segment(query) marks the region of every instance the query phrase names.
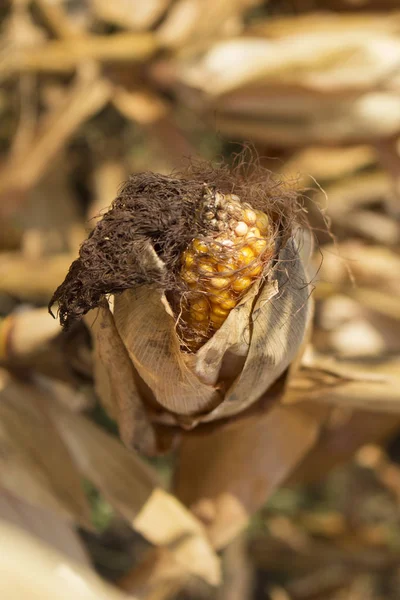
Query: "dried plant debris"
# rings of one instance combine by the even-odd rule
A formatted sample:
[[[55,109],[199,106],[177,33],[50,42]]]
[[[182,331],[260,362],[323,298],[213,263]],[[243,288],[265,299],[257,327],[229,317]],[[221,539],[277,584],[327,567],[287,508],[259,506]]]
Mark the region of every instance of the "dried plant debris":
[[[168,176],[147,172],[133,175],[122,187],[117,198],[81,247],[79,258],[73,263],[65,280],[52,297],[51,305],[58,302],[60,321],[66,327],[100,304],[107,294],[114,294],[143,285],[155,285],[165,293],[177,319],[180,337],[192,350],[205,342],[223,323],[229,314],[255,282],[266,278],[274,265],[279,252],[293,236],[297,227],[305,221],[301,204],[295,192],[260,166],[248,164],[242,154],[232,168],[225,164],[213,165],[203,161],[191,162],[186,170]]]

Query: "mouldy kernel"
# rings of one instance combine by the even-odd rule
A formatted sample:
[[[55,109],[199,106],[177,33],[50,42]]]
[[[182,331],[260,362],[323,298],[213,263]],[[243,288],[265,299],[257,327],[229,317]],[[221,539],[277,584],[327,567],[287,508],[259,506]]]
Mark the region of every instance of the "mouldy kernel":
[[[202,335],[204,341],[220,328],[232,310],[258,277],[262,274],[264,266],[270,257],[264,252],[271,243],[271,236],[268,217],[263,212],[253,210],[248,204],[242,205],[237,195],[224,195],[219,192],[213,193],[206,188],[202,213],[206,240],[194,238],[182,256],[181,276],[184,282],[188,283],[194,292],[184,293],[184,303],[183,318],[185,322],[181,330],[193,328]],[[234,213],[238,220],[231,220],[227,215]],[[204,296],[199,300],[198,292]],[[213,213],[213,220],[208,218]],[[217,228],[213,225],[217,220]],[[192,286],[195,278],[197,283]],[[217,206],[220,210],[214,211]],[[208,241],[207,234],[211,237]]]

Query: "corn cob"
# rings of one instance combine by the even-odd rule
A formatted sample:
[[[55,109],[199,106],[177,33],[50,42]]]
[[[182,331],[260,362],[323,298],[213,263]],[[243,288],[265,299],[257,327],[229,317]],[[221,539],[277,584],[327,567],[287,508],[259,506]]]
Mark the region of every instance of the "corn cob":
[[[241,202],[239,197],[233,194],[222,194],[206,188],[200,214],[200,219],[209,234],[203,238],[194,238],[182,256],[181,278],[185,282],[187,290],[184,295],[182,319],[187,327],[192,329],[197,334],[191,342],[192,349],[202,343],[221,327],[231,311],[238,303],[254,282],[262,273],[265,265],[272,255],[271,229],[267,215],[252,208],[249,204]]]

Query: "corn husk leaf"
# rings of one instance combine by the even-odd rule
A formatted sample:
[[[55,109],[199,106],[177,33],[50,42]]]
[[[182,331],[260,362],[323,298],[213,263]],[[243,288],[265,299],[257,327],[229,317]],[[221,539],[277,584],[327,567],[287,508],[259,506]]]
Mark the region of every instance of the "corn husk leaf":
[[[128,290],[115,298],[114,316],[117,329],[134,365],[144,382],[151,390],[158,402],[167,409],[176,413],[187,414],[203,411],[221,401],[220,395],[214,388],[203,383],[186,365],[175,329],[175,320],[171,312],[166,310],[166,304],[161,291],[152,286],[142,286],[134,290]]]
[[[235,310],[231,311],[225,323],[201,349],[193,356],[182,353],[175,329],[175,321],[166,301],[158,290],[149,286],[127,291],[115,297],[114,317],[117,330],[139,375],[151,391],[156,402],[169,411],[179,415],[190,416],[200,412],[209,413],[204,416],[185,420],[185,425],[190,427],[199,422],[234,415],[253,403],[276,381],[289,365],[297,353],[304,337],[309,315],[309,293],[306,273],[294,242],[290,241],[280,253],[278,262],[269,280],[260,287],[254,286]],[[228,386],[224,396],[220,390],[220,376]],[[171,416],[166,416],[167,422],[171,422]]]
[[[155,450],[155,440],[154,433],[144,407],[141,396],[136,383],[137,375],[135,376],[134,368],[126,349],[117,331],[113,316],[107,305],[89,313],[86,318],[92,333],[94,345],[94,374],[96,391],[110,416],[118,421],[120,436],[126,446],[138,448],[147,454],[152,454]]]
[[[363,32],[340,30],[333,34],[321,33],[310,30],[306,36],[295,34],[272,40],[259,37],[245,37],[224,41],[213,46],[201,61],[185,72],[187,82],[206,91],[209,95],[218,96],[255,82],[264,84],[269,83],[281,85],[299,85],[303,88],[322,91],[367,89],[381,77],[391,73],[397,62],[400,51],[400,43],[395,36],[376,34],[373,39],[367,38]]]

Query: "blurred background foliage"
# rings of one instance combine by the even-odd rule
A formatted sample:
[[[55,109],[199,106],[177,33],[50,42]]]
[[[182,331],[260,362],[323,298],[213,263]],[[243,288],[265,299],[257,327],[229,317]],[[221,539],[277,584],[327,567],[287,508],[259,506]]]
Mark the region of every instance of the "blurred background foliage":
[[[393,0],[16,0],[0,5],[0,356],[2,367],[0,394],[10,373],[29,384],[36,377],[51,377],[63,401],[76,413],[84,413],[114,435],[115,428],[95,402],[87,331],[79,329],[60,337],[57,323],[49,318],[45,307],[84,239],[130,173],[146,170],[168,173],[191,156],[231,160],[245,142],[253,144],[263,165],[280,174],[303,195],[318,244],[310,267],[316,305],[312,346],[322,359],[334,357],[351,370],[359,365],[372,377],[395,377],[400,361],[400,2]],[[185,582],[180,591],[167,586],[150,597],[293,600],[394,600],[400,597],[400,398],[397,391],[380,398],[365,380],[363,395],[357,390],[342,395],[314,451],[252,521],[248,530],[224,551],[225,582],[216,592],[197,581]],[[79,534],[99,572],[114,581],[136,562],[146,546],[112,507],[113,502],[88,480],[84,486],[95,530]],[[152,461],[166,482],[170,475],[170,458]],[[327,232],[317,207],[330,222],[332,235]],[[6,476],[0,477],[0,484],[9,490]]]

